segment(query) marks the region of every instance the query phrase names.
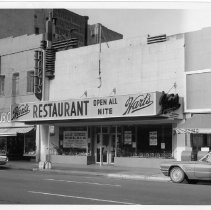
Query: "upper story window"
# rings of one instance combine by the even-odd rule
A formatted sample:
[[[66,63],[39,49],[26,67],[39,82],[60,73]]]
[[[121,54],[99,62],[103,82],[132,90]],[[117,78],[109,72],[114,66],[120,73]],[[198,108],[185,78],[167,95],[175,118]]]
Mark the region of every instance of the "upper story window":
[[[14,96],[19,94],[19,73],[14,73],[12,79],[12,95]]]
[[[5,76],[4,75],[0,75],[0,96],[4,95],[4,91],[5,81]]]
[[[33,93],[34,91],[34,71],[28,71],[27,74],[27,92],[29,93]]]

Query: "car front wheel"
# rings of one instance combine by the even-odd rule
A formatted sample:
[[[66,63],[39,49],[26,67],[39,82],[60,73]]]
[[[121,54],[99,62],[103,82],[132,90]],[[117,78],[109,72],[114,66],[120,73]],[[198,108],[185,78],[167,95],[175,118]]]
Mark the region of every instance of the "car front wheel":
[[[184,181],[185,177],[185,175],[182,169],[178,167],[175,167],[171,169],[170,173],[170,177],[172,181],[172,182],[176,183],[180,183]]]

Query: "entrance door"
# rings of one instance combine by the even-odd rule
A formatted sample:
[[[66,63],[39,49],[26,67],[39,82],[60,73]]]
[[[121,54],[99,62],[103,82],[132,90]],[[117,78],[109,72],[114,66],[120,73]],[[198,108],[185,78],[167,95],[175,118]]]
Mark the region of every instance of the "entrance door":
[[[110,150],[110,154],[109,157],[110,163],[114,163],[115,152],[115,148],[116,142],[115,144],[116,140],[116,135],[115,134],[111,134]]]
[[[121,138],[121,134],[119,130],[118,129],[118,133],[116,127],[112,127],[106,126],[108,127],[98,127],[97,133],[96,144],[96,162],[99,163],[101,162],[105,164],[113,164],[116,153],[116,147]],[[100,138],[102,134],[102,139],[100,139]],[[117,144],[116,142],[117,140]]]
[[[109,162],[108,159],[109,161],[109,147],[110,135],[108,134],[102,134],[102,144],[101,145],[100,136],[101,134],[97,134],[97,161],[95,161],[100,163],[100,161],[101,161],[106,164],[110,163]],[[101,154],[101,158],[100,160],[100,156]],[[101,152],[100,150],[101,148]]]

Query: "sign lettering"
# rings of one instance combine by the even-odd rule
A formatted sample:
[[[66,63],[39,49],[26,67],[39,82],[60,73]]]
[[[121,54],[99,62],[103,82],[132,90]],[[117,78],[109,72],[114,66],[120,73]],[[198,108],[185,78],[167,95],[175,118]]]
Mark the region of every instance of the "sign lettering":
[[[14,110],[13,108],[12,116],[12,120],[14,119],[18,119],[18,118],[28,114],[30,112],[29,107],[29,105],[27,104],[21,104],[23,105],[18,106],[20,105],[15,106]]]
[[[133,97],[128,97],[130,98],[126,101],[125,106],[126,107],[127,107],[126,111],[122,114],[124,115],[136,112],[149,106],[154,102],[152,101],[151,100],[151,95],[149,94],[145,94],[147,95],[140,95],[135,98]]]
[[[12,119],[14,121],[20,121],[24,122],[31,121],[31,122],[36,121],[57,120],[88,119],[96,119],[128,117],[153,116],[158,115],[161,108],[159,104],[158,104],[161,93],[159,92],[152,92],[154,93],[139,94],[123,95],[99,98],[82,99],[78,99],[55,101],[48,101],[28,103],[16,105],[11,107]]]

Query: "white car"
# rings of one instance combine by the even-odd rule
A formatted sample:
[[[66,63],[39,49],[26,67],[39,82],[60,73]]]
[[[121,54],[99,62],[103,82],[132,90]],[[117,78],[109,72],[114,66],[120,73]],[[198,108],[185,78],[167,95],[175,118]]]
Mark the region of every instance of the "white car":
[[[165,176],[169,176],[174,183],[180,183],[184,181],[185,179],[190,183],[195,183],[199,180],[211,180],[211,152],[207,154],[199,160],[197,161],[172,161],[163,163],[160,165],[160,169]]]
[[[0,155],[0,165],[5,165],[8,161],[8,159],[6,155]]]

